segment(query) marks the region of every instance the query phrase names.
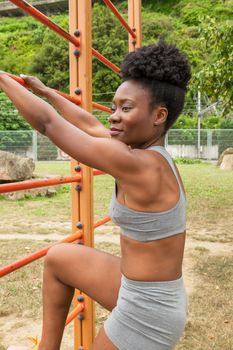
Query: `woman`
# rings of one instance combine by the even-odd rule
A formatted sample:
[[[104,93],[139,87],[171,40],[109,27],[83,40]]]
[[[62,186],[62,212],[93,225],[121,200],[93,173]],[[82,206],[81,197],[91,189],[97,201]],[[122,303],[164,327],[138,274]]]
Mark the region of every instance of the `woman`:
[[[116,181],[110,208],[111,219],[121,227],[121,258],[88,247],[68,244],[60,244],[50,249],[45,260],[43,296],[43,330],[39,350],[59,350],[65,322],[75,288],[80,289],[104,307],[112,312],[94,341],[92,350],[166,350],[174,348],[184,329],[186,316],[186,297],[182,274],[182,263],[185,240],[185,196],[183,186],[177,169],[164,147],[165,135],[182,111],[187,84],[191,76],[189,64],[183,54],[174,46],[161,41],[157,44],[145,47],[127,55],[121,65],[123,82],[116,91],[112,106],[112,113],[109,119],[110,129],[105,128],[95,117],[61,97],[45,86],[38,79],[24,76],[25,81],[33,92],[45,97],[54,105],[55,109],[8,77],[3,71],[0,75],[0,86],[13,102],[18,110],[33,127],[48,137],[60,148],[72,157],[91,167],[100,169],[112,175]],[[57,110],[66,119],[61,118]]]

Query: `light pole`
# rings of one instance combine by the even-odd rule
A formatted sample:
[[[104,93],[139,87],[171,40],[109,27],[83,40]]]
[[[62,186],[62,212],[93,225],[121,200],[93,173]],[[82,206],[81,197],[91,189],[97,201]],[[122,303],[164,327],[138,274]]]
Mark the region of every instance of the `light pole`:
[[[197,146],[197,151],[198,159],[200,158],[200,154],[201,140],[201,117],[200,119],[201,115],[201,97],[200,88],[198,88],[197,105],[197,109],[198,115],[197,113],[198,121],[198,133],[197,137],[198,135]]]
[[[198,90],[198,123],[198,160],[200,157],[200,150],[201,146],[200,143],[201,125],[201,116],[210,111],[214,111],[216,114],[216,107],[218,103],[219,102],[216,102],[207,107],[202,110],[201,109],[201,103],[200,99],[201,95],[200,96],[200,91]]]

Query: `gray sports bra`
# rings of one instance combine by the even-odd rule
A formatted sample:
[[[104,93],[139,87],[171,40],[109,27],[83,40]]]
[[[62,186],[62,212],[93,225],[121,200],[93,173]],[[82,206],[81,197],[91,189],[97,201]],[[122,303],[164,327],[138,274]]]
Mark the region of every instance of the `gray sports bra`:
[[[144,212],[131,209],[119,203],[116,196],[116,188],[114,189],[110,205],[110,216],[113,222],[119,226],[122,234],[132,239],[139,241],[149,241],[161,239],[180,233],[184,232],[186,228],[186,201],[184,192],[182,187],[175,167],[171,157],[164,147],[160,146],[152,146],[146,149],[158,152],[167,160],[177,180],[180,191],[180,196],[178,201],[174,207],[163,212]]]

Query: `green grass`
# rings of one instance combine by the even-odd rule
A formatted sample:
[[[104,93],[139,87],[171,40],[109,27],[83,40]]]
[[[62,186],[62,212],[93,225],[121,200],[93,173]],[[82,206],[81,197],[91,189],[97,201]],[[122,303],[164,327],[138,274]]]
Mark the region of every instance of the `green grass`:
[[[1,302],[0,317],[6,316],[12,314],[19,315],[26,312],[27,317],[37,316],[41,309],[41,295],[42,273],[43,260],[37,260],[37,261],[18,270],[4,277],[1,282],[0,298]],[[45,242],[39,242],[28,240],[29,241],[11,240],[1,241],[1,266],[9,264],[13,261],[21,258],[45,246]]]
[[[188,229],[190,229],[197,232],[192,234],[195,239],[211,241],[228,242],[232,241],[232,224],[229,218],[232,214],[233,200],[233,173],[229,171],[225,171],[221,170],[212,164],[197,164],[193,165],[178,165],[186,188],[188,204]],[[206,231],[209,231],[208,235],[206,235]]]
[[[233,256],[228,256],[212,255],[207,252],[199,251],[195,250],[194,258],[196,262],[195,272],[198,277],[197,285],[195,289],[195,293],[190,297],[189,304],[189,320],[186,326],[185,334],[181,343],[176,350],[202,350],[206,349],[223,350],[233,350],[233,319],[232,315],[233,303],[232,294],[233,282],[231,277],[233,269]]]
[[[203,246],[197,246],[187,253],[194,264],[192,268],[192,275],[195,287],[189,301],[189,318],[184,335],[176,350],[232,350],[233,321],[232,316],[233,301],[232,296],[233,284],[232,280],[233,262],[232,254],[215,255],[205,247],[205,242],[232,242],[233,176],[233,172],[222,171],[212,164],[202,163],[198,164],[178,164],[186,188],[188,203],[188,237],[203,241]],[[2,199],[0,208],[1,222],[0,233],[28,233],[29,240],[1,240],[0,264],[3,266],[48,244],[50,240],[39,242],[30,239],[34,233],[58,233],[66,235],[70,234],[70,219],[71,215],[70,186],[66,185],[59,188],[54,198],[29,198],[22,200],[14,201]],[[11,315],[22,315],[26,319],[31,317],[38,321],[41,317],[41,287],[43,264],[41,259],[33,264],[11,274],[1,280],[0,301],[1,307],[0,314],[2,322]],[[94,177],[95,197],[94,195],[95,221],[108,213],[108,206],[114,182],[109,175]],[[37,162],[36,167],[36,173],[41,174],[68,175],[70,170],[69,162]],[[97,248],[119,255],[119,248],[116,244],[103,243],[96,246]],[[108,314],[104,309],[97,306],[97,330],[102,325]],[[0,350],[5,348],[0,338]]]
[[[62,176],[69,175],[70,173],[71,166],[69,161],[38,161],[40,162],[36,162],[36,164],[35,173],[44,176],[53,174]]]
[[[233,202],[233,176],[232,172],[219,170],[214,164],[201,163],[199,164],[178,164],[185,186],[187,194],[188,206],[188,219],[187,228],[194,239],[202,240],[228,242],[232,241],[232,222],[228,219],[232,212]],[[38,197],[34,199],[30,198],[18,201],[14,201],[2,199],[0,211],[2,224],[0,228],[0,233],[25,231],[25,222],[24,217],[30,223],[38,222],[38,226],[32,227],[32,233],[41,233],[41,228],[39,223],[43,223],[43,231],[50,233],[57,232],[67,234],[67,229],[62,227],[62,223],[70,222],[71,214],[71,206],[70,185],[66,185],[57,189],[57,196],[50,198],[46,198]],[[105,176],[98,176],[94,178],[94,197],[95,221],[108,214],[108,207],[113,185],[113,178],[105,174]],[[70,166],[69,162],[37,162],[35,173],[42,175],[69,175],[70,171]],[[49,224],[46,231],[44,227],[47,220]],[[30,225],[26,228],[26,232],[30,233]],[[9,211],[11,214],[11,218],[9,222]]]

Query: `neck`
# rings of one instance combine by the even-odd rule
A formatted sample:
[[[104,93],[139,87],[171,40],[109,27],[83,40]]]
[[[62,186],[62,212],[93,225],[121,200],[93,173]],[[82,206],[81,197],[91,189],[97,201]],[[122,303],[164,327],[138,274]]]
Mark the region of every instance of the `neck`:
[[[139,145],[131,146],[131,148],[147,149],[148,147],[153,146],[164,146],[165,144],[165,135],[159,136],[158,137],[148,141],[143,144]]]

